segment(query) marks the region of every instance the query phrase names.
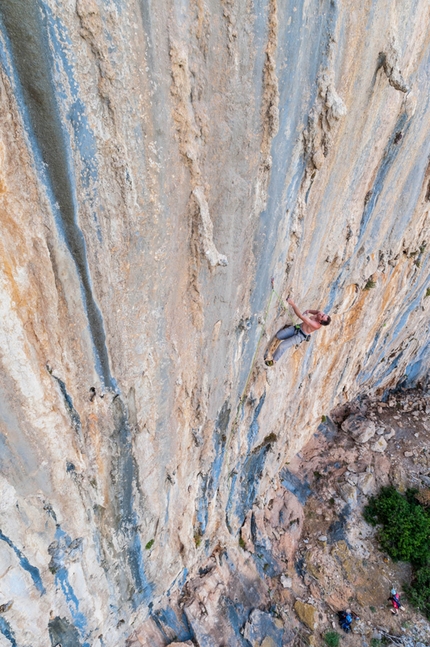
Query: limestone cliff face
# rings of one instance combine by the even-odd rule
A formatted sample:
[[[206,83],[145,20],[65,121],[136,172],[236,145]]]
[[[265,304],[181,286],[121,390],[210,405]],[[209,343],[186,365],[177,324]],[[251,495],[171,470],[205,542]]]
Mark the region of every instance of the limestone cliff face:
[[[1,458],[0,604],[14,602],[0,620],[1,645],[118,645],[177,589],[217,545],[233,544],[253,502],[273,484],[280,469],[311,435],[322,414],[363,390],[381,391],[400,382],[425,379],[429,363],[429,333],[430,79],[429,2],[414,2],[326,0],[135,0],[3,0],[0,6],[1,375],[0,382]],[[332,325],[288,355],[269,373],[261,368],[266,341],[287,318],[271,288],[272,275],[278,296],[292,292],[300,307],[324,307],[333,317]],[[165,610],[162,623],[174,624]]]

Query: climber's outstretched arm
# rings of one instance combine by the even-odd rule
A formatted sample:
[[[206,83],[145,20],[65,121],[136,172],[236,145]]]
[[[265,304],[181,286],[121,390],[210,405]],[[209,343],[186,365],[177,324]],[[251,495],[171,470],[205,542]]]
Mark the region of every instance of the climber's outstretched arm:
[[[320,325],[315,321],[314,320],[307,317],[305,313],[301,313],[299,309],[290,297],[288,300],[287,298],[287,303],[289,303],[293,309],[297,317],[313,329],[315,330],[319,329]],[[308,312],[313,315],[313,311],[308,310],[307,313]],[[319,311],[315,311],[316,314]]]

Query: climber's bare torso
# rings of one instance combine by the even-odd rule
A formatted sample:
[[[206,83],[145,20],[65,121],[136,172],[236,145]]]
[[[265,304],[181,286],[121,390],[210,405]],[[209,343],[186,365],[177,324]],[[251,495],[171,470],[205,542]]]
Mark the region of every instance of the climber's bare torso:
[[[315,311],[307,310],[302,313],[302,321],[301,328],[305,334],[311,334],[320,328],[321,328],[321,317],[328,317],[324,313],[320,311]]]
[[[287,302],[293,309],[295,313],[302,321],[301,327],[304,333],[308,335],[311,334],[317,330],[323,325],[327,325],[330,320],[329,316],[323,312],[319,310],[307,310],[302,313],[301,314],[299,310],[293,300],[289,298]]]
[[[307,310],[302,313],[290,297],[287,302],[293,309],[296,315],[303,322],[299,325],[288,325],[278,331],[272,340],[265,354],[265,362],[266,366],[273,366],[280,358],[287,349],[293,346],[296,346],[305,340],[309,342],[309,336],[323,326],[327,326],[330,322],[330,316],[319,310]]]

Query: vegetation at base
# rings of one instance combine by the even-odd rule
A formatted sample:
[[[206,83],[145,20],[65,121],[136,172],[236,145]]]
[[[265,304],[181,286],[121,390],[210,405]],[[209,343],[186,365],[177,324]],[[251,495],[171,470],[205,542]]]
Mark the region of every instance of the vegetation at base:
[[[408,601],[430,620],[430,510],[428,506],[427,496],[413,489],[408,489],[404,495],[400,494],[393,486],[382,488],[377,496],[371,497],[363,512],[365,520],[373,526],[379,525],[377,537],[381,547],[394,561],[401,561],[410,562],[413,567],[413,574],[411,584],[403,586]]]
[[[423,566],[415,571],[413,576],[412,583],[404,586],[404,590],[407,597],[408,601],[430,620],[430,565],[428,564]]]
[[[338,646],[340,642],[340,636],[337,632],[333,631],[330,631],[325,634],[324,634],[323,638],[326,644],[330,647],[338,647]]]
[[[383,550],[387,552],[394,561],[407,561],[417,566],[424,566],[430,559],[430,516],[416,498],[417,490],[407,490],[405,495],[400,494],[393,486],[382,487],[377,497],[372,497],[364,510],[364,519],[372,525],[381,525],[378,534],[378,540]]]

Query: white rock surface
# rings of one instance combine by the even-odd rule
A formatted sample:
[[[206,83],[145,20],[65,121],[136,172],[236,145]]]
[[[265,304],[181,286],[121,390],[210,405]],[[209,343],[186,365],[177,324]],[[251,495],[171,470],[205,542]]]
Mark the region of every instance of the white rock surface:
[[[383,393],[406,376],[413,381],[427,376],[429,365],[429,266],[424,244],[430,239],[428,207],[429,78],[428,1],[362,4],[304,1],[296,12],[290,3],[205,0],[192,2],[10,1],[0,3],[0,200],[1,204],[0,325],[0,417],[1,423],[0,588],[5,600],[14,600],[8,618],[16,645],[86,644],[117,647],[136,634],[136,643],[158,646],[156,636],[188,636],[185,621],[169,613],[170,596],[189,586],[209,558],[217,560],[211,588],[187,606],[187,616],[198,634],[231,646],[227,617],[216,612],[228,573],[223,547],[253,581],[240,590],[258,599],[260,572],[254,562],[255,542],[287,560],[295,553],[304,519],[301,504],[273,488],[274,479],[313,435],[326,412],[365,391]],[[299,308],[328,309],[333,321],[267,371],[263,367],[263,326],[269,338],[289,320],[279,302],[293,292]],[[349,429],[360,445],[374,436],[373,421]],[[241,536],[250,550],[237,547]]]
[[[291,578],[284,575],[282,575],[280,579],[282,584],[283,588],[288,589],[290,589],[292,585],[292,580]]]
[[[387,446],[387,442],[385,438],[381,436],[380,436],[376,442],[372,444],[371,445],[371,450],[377,452],[382,453],[386,450]]]
[[[358,482],[358,486],[362,492],[366,495],[373,493],[375,488],[375,476],[371,473],[364,473],[359,476]]]
[[[366,442],[375,435],[376,427],[373,421],[359,414],[351,414],[342,424],[342,429],[348,433],[350,433],[357,442],[362,444]]]
[[[357,503],[357,489],[355,486],[348,483],[344,483],[340,485],[340,493],[342,498],[345,502],[353,507],[355,507]]]

